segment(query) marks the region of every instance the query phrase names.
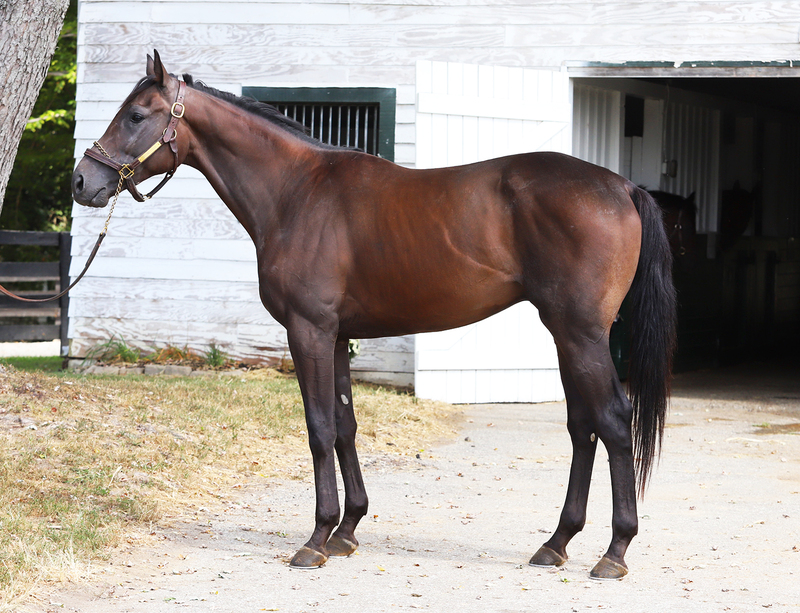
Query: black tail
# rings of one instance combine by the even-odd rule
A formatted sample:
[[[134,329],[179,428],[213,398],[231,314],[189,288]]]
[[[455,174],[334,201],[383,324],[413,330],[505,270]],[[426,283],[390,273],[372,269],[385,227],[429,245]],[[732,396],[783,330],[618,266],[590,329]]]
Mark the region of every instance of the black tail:
[[[631,303],[631,351],[629,371],[629,392],[633,410],[633,430],[634,452],[637,462],[637,479],[640,495],[644,492],[653,464],[654,458],[660,450],[670,390],[672,359],[676,342],[676,294],[672,279],[672,256],[663,224],[661,209],[651,195],[631,183],[628,190],[641,218],[642,228],[642,241],[638,267],[629,295]]]

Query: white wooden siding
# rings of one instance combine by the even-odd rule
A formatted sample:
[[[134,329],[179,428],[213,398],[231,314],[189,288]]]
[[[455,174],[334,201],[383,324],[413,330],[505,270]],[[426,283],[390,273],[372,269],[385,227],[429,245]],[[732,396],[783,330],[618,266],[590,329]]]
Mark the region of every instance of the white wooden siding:
[[[621,170],[623,113],[622,96],[620,92],[587,85],[581,83],[574,86],[573,102],[574,106],[573,117],[573,133],[572,154],[581,159],[617,172]]]
[[[626,137],[623,167],[620,172],[636,184],[652,191],[660,188],[662,171],[663,138],[664,128],[664,101],[647,98],[644,102],[644,115],[643,136]]]
[[[418,110],[417,121],[417,168],[427,168],[470,163],[510,154],[538,150],[554,150],[568,153],[571,147],[571,110],[569,77],[562,72],[421,61],[417,65]],[[455,402],[530,402],[563,399],[555,343],[539,319],[537,310],[529,303],[521,303],[481,322],[453,330],[417,335],[414,379],[417,396]]]
[[[395,160],[412,167],[418,157],[416,127],[416,60],[463,62],[520,68],[560,67],[566,63],[719,60],[768,61],[796,57],[800,3],[792,1],[675,1],[637,0],[606,2],[531,0],[241,0],[234,2],[199,0],[79,0],[76,158],[102,133],[119,105],[143,73],[145,54],[158,47],[168,68],[175,73],[187,72],[215,87],[238,94],[242,86],[380,86],[397,88]],[[87,348],[116,332],[135,344],[186,343],[201,348],[215,341],[242,358],[281,358],[286,344],[280,327],[260,309],[250,241],[201,176],[183,167],[155,200],[142,205],[123,195],[92,272],[73,292],[71,332],[73,355],[84,355]],[[353,370],[374,368],[390,371],[406,384],[412,377],[413,338],[393,341],[366,342]],[[101,227],[105,212],[74,208],[73,275],[81,267]],[[477,118],[463,117],[463,130],[486,130]],[[517,137],[494,128],[484,141]],[[108,304],[114,297],[128,301],[124,313]],[[452,163],[466,158],[454,148]]]
[[[675,160],[677,164],[677,173],[675,177],[662,175],[662,190],[687,197],[694,192],[697,206],[696,228],[699,233],[718,232],[719,202],[719,165],[720,111],[713,109],[687,104],[667,102],[664,150],[664,160]]]

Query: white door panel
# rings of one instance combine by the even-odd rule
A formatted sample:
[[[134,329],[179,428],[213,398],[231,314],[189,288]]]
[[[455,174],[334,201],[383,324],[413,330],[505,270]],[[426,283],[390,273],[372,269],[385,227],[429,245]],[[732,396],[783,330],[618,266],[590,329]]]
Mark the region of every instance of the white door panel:
[[[570,153],[572,145],[572,112],[569,76],[561,72],[426,61],[417,63],[417,109],[416,168],[431,168],[471,163],[517,153],[546,150]],[[539,319],[536,309],[530,303],[521,303],[481,322],[453,330],[417,335],[415,345],[415,389],[418,396],[454,402],[537,402],[563,399],[555,345],[551,336]]]

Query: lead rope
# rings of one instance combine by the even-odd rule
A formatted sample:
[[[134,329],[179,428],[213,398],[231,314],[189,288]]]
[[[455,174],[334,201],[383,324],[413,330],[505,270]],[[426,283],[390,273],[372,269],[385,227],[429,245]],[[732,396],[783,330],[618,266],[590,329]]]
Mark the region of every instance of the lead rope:
[[[111,218],[119,196],[123,188],[124,178],[121,172],[120,177],[107,218],[102,231],[98,237],[97,241],[82,271],[77,277],[66,289],[51,297],[39,299],[32,299],[19,296],[11,292],[0,285],[0,293],[4,294],[12,298],[23,302],[34,303],[40,303],[53,301],[58,299],[67,294],[82,278],[88,270],[101,244],[107,233]],[[107,154],[98,143],[95,143],[106,156]]]

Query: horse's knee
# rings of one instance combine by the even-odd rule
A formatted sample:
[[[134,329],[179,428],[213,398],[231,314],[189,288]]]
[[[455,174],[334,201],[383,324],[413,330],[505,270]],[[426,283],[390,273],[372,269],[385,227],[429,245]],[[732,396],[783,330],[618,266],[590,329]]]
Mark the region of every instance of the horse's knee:
[[[332,456],[336,440],[336,433],[333,429],[322,431],[317,428],[313,429],[309,428],[309,446],[313,457],[315,461]]]

